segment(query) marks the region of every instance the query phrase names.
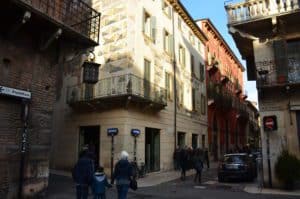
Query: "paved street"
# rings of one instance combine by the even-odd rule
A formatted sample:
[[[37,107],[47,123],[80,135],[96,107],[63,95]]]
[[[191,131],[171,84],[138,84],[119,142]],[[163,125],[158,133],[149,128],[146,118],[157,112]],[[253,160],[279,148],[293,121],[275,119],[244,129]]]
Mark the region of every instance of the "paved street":
[[[252,194],[244,192],[244,187],[251,185],[255,186],[255,182],[251,183],[242,182],[218,183],[216,177],[216,169],[211,169],[211,170],[203,172],[203,184],[197,184],[193,182],[193,175],[188,177],[185,182],[178,179],[163,183],[158,185],[146,187],[141,187],[136,191],[130,191],[128,198],[131,199],[157,199],[162,198],[169,199],[173,198],[180,199],[214,199],[218,198],[227,199],[241,198],[246,199],[266,199],[271,198],[278,199],[282,198],[287,199],[295,199],[300,197],[298,196],[277,195],[259,194]],[[55,175],[51,175],[48,195],[48,199],[58,199],[75,198],[75,191],[74,185],[71,179],[72,178]],[[116,188],[114,187],[107,191],[107,199],[117,199]]]

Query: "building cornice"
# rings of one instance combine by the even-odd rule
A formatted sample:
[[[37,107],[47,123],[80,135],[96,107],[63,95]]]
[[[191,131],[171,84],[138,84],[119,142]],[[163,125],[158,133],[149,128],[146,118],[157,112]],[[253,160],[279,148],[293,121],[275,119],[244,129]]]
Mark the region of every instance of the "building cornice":
[[[206,36],[203,32],[198,26],[191,16],[190,15],[186,9],[180,1],[181,0],[168,0],[168,1],[173,7],[177,13],[181,16],[184,21],[191,29],[196,36],[200,39],[203,44],[207,44],[206,43],[208,40]]]

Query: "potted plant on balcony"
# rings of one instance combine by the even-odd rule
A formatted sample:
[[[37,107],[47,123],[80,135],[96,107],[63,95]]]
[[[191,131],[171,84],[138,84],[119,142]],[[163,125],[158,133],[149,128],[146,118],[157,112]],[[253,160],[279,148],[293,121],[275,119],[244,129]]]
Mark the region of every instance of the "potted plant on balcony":
[[[295,181],[300,180],[300,160],[295,156],[291,154],[286,150],[283,150],[278,158],[276,163],[275,164],[275,173],[279,181],[283,184],[284,188],[290,190],[294,188]]]

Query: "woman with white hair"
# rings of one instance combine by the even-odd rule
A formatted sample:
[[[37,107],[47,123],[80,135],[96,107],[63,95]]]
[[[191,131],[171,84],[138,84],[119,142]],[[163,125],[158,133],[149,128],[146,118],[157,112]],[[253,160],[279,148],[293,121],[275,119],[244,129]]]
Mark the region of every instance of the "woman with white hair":
[[[133,177],[132,166],[129,162],[128,159],[129,154],[125,151],[122,151],[120,156],[120,160],[116,163],[114,171],[112,178],[111,184],[115,183],[114,182],[115,179],[118,192],[118,199],[126,199],[129,187],[130,181],[131,181]]]

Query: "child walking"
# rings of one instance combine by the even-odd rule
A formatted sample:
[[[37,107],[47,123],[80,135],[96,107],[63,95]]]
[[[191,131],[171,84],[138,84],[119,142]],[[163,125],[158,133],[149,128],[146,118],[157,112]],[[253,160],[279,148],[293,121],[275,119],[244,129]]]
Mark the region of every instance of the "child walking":
[[[106,199],[106,193],[105,195],[106,187],[111,188],[112,186],[113,185],[109,184],[106,176],[104,173],[104,171],[103,167],[98,167],[100,168],[97,168],[95,173],[94,174],[92,184],[92,189],[94,197],[94,199]]]

